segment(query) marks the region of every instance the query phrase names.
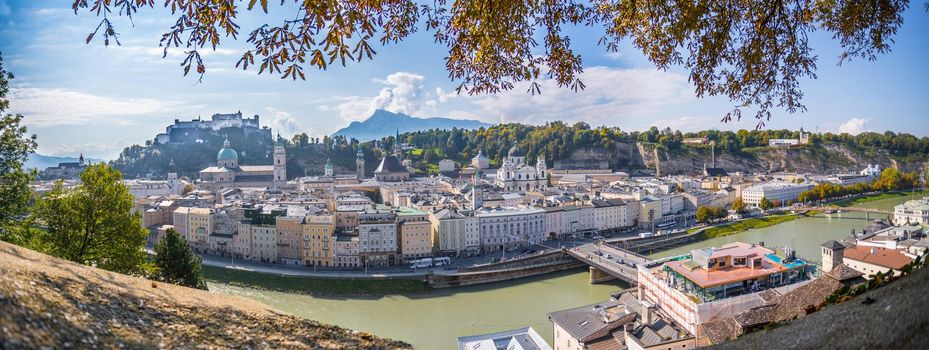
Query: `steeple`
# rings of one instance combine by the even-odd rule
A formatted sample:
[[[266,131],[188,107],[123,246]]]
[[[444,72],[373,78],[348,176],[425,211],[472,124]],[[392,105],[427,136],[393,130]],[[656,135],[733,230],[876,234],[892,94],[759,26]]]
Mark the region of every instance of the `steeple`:
[[[85,160],[82,153],[81,153],[79,157],[79,165],[83,167],[85,164]]]

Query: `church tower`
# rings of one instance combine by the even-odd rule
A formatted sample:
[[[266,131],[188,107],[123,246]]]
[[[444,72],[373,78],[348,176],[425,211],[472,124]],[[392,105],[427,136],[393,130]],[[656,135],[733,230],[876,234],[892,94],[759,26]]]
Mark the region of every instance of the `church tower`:
[[[482,174],[480,170],[477,170],[474,175],[471,194],[472,194],[472,209],[476,210],[482,207],[482,201],[483,199],[481,191],[481,184]]]
[[[364,154],[362,149],[359,144],[356,154],[356,174],[359,181],[363,179],[365,174],[365,167]]]
[[[537,175],[539,179],[547,179],[547,165],[544,156],[544,154],[540,154],[538,157],[537,161],[536,166]]]
[[[332,177],[334,172],[333,165],[331,161],[328,157],[324,168],[324,173],[326,177]]]
[[[168,185],[178,193],[181,193],[178,190],[179,184],[175,162],[172,158],[168,166],[167,177]]]
[[[80,167],[84,167],[85,165],[85,160],[82,153],[81,152],[79,159],[79,165]]]
[[[286,172],[286,153],[285,148],[282,143],[276,143],[274,147],[273,156],[273,169],[274,177],[273,182],[274,188],[279,188],[286,183],[287,179]]]

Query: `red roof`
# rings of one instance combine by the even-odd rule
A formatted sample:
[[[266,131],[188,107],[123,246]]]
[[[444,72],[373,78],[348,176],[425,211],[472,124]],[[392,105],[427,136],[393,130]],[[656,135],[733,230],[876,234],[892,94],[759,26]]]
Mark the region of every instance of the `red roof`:
[[[844,257],[854,260],[872,264],[897,270],[914,260],[897,250],[876,247],[860,246],[847,247],[844,251]]]

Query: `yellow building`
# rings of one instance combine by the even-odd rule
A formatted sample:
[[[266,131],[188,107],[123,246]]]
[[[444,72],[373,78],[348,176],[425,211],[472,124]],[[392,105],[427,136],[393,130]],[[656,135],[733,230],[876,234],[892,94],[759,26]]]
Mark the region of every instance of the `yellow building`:
[[[400,247],[400,251],[403,259],[407,260],[425,257],[431,257],[433,254],[433,247],[432,224],[429,220],[429,214],[410,207],[399,207],[397,210],[397,220],[399,225]]]
[[[186,208],[187,224],[187,236],[188,244],[197,252],[206,252],[209,247],[209,236],[214,230],[213,210],[209,208]]]
[[[336,225],[334,216],[327,212],[307,215],[302,226],[303,230],[303,259],[306,265],[328,267],[333,265],[333,253],[335,241],[334,236],[333,237]]]

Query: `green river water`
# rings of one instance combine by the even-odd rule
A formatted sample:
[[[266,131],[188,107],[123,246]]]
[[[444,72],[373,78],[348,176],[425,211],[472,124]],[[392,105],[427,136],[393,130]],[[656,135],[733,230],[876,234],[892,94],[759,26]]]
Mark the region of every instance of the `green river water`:
[[[250,298],[295,315],[408,342],[418,349],[455,349],[457,337],[532,326],[551,344],[552,338],[552,326],[545,315],[549,312],[585,305],[607,300],[610,293],[624,288],[622,283],[590,285],[586,268],[519,280],[479,286],[458,288],[405,296],[396,295],[373,298],[351,298],[323,297],[276,292],[211,283],[209,287],[211,291]],[[770,247],[782,247],[794,241],[799,256],[820,262],[819,244],[831,239],[839,240],[849,235],[851,229],[861,229],[868,224],[862,213],[842,213],[822,217],[804,218],[761,229],[744,232],[655,253],[650,257],[661,257],[686,253],[695,248],[715,246],[737,241],[753,243],[763,242]],[[861,205],[887,209],[910,198],[893,198]]]

